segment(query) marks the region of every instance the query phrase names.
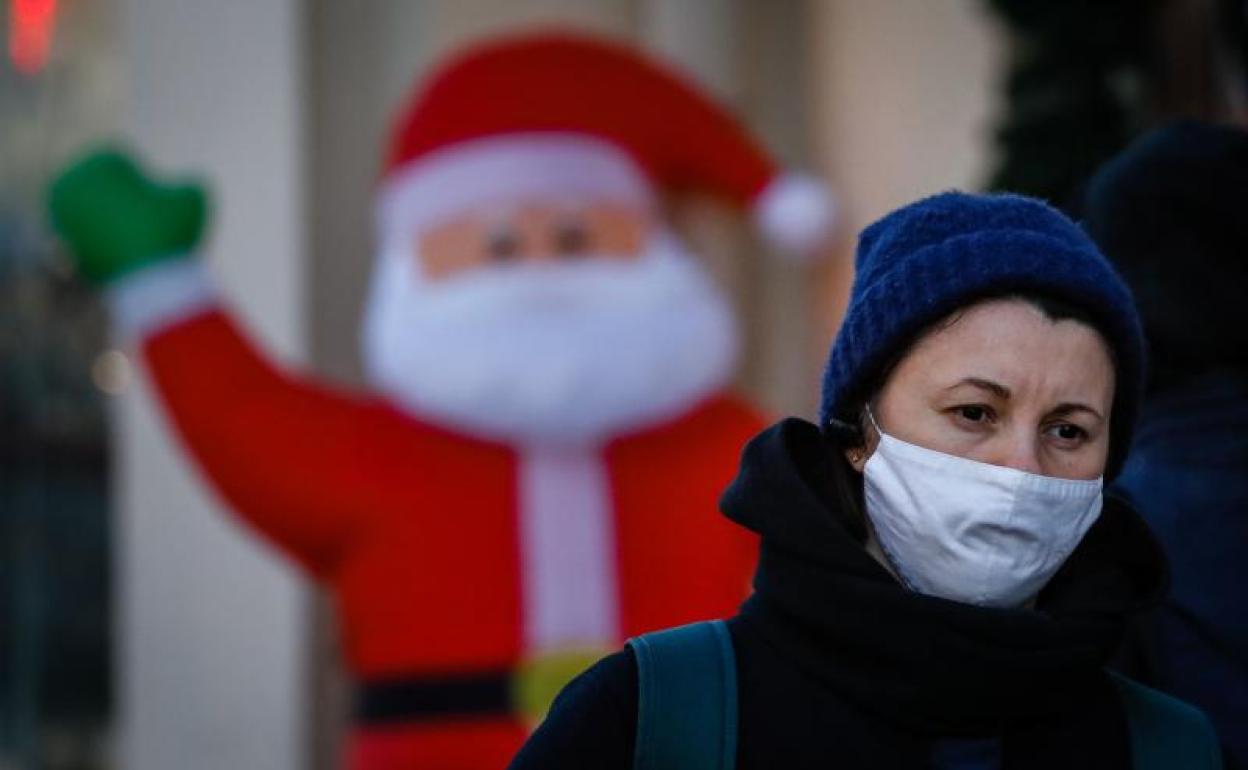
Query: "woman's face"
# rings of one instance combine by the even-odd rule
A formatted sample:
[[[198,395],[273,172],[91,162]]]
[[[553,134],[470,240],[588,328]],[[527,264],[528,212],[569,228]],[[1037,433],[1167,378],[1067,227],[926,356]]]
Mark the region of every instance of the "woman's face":
[[[1039,308],[1022,299],[984,300],[965,309],[920,339],[891,372],[871,408],[881,430],[903,441],[948,454],[1047,476],[1074,479],[1094,479],[1104,474],[1109,442],[1109,421],[1114,391],[1114,370],[1107,344],[1093,328],[1074,320],[1051,321]],[[861,473],[879,438],[870,429],[866,450],[847,450],[849,462]]]

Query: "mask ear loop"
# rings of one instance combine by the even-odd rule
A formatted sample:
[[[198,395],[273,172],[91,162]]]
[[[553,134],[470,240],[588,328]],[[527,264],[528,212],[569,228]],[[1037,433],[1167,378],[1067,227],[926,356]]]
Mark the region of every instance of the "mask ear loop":
[[[857,464],[862,458],[862,453],[866,451],[867,441],[867,437],[861,426],[852,426],[848,423],[839,420],[829,421],[834,422],[839,426],[843,426],[847,429],[852,428],[854,433],[861,442],[861,446],[855,447],[849,451],[854,455],[850,461]],[[884,434],[874,416],[868,402],[864,407],[870,423],[877,433],[877,437],[882,437]]]
[[[877,432],[879,436],[885,435],[875,418],[869,402],[864,407],[869,420],[872,426]]]

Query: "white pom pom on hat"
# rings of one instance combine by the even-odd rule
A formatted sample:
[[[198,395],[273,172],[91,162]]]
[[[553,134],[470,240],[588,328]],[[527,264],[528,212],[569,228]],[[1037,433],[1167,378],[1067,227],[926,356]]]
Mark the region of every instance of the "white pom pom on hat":
[[[755,224],[767,240],[789,254],[804,257],[814,256],[820,247],[827,243],[836,225],[836,202],[827,186],[815,177],[797,172],[786,172],[775,177],[755,199],[752,212]]]
[[[442,65],[409,101],[394,127],[379,197],[379,224],[384,232],[407,232],[471,206],[521,197],[617,200],[654,207],[661,192],[706,191],[748,209],[766,239],[792,256],[810,255],[828,238],[834,225],[835,205],[827,187],[810,175],[783,172],[762,147],[728,111],[674,73],[625,45],[577,32],[543,32],[503,37],[476,45]]]

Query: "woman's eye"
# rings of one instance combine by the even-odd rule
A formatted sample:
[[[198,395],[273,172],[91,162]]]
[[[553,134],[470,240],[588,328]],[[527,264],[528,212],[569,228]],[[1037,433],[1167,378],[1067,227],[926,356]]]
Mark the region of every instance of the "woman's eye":
[[[990,410],[986,407],[981,405],[968,405],[957,407],[955,411],[964,420],[975,423],[987,422],[991,416]]]
[[[520,239],[514,229],[508,226],[500,226],[491,231],[486,246],[488,255],[492,260],[500,262],[510,261],[519,256],[521,248]]]
[[[584,222],[577,218],[570,218],[560,222],[556,227],[554,234],[554,242],[555,252],[562,257],[578,257],[586,255],[590,246],[590,239],[588,230]]]
[[[1080,441],[1088,437],[1087,431],[1076,425],[1069,423],[1064,423],[1052,426],[1048,430],[1049,434],[1063,441],[1068,442]]]

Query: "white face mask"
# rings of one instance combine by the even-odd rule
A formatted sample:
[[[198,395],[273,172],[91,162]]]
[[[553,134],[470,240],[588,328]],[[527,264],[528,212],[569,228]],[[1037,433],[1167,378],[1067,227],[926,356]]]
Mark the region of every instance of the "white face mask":
[[[1103,479],[1085,480],[1059,479],[979,462],[910,444],[884,433],[867,412],[879,435],[879,443],[864,467],[866,509],[883,552],[910,590],[965,603],[997,607],[1020,607],[1037,595],[1068,557],[1101,513]]]

